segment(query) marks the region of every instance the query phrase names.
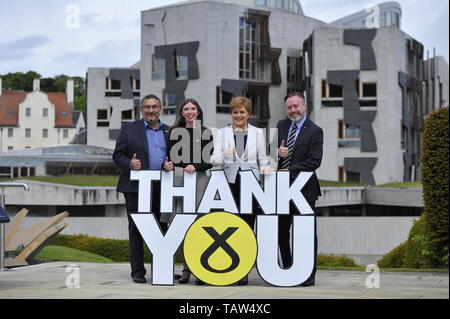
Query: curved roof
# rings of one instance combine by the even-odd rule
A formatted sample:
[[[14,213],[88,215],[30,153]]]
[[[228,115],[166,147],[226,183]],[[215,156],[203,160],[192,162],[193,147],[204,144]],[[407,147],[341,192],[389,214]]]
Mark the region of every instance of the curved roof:
[[[187,2],[213,1],[228,3],[231,3],[243,6],[258,7],[274,8],[279,9],[283,9],[297,14],[304,15],[303,12],[302,7],[299,0],[187,0]]]

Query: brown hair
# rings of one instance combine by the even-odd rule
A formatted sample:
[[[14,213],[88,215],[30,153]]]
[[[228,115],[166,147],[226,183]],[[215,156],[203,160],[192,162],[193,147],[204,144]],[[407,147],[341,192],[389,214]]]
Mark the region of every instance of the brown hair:
[[[250,114],[252,113],[252,104],[251,100],[245,97],[241,97],[240,96],[233,98],[231,102],[230,103],[230,112],[233,112],[234,109],[239,107],[244,106],[247,112]]]

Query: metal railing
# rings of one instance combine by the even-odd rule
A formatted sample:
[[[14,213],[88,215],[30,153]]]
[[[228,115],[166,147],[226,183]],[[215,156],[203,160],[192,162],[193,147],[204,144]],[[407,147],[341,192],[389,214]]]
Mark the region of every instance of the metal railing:
[[[29,189],[28,185],[23,183],[0,183],[0,206],[4,209],[6,204],[5,197],[5,188],[22,188],[26,191],[30,190]],[[0,272],[7,270],[5,267],[5,231],[6,227],[5,223],[1,223],[0,226]]]

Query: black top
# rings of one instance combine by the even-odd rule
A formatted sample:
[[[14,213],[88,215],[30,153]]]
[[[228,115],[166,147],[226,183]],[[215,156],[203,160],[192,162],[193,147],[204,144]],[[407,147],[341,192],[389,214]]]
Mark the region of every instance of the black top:
[[[236,148],[237,155],[241,158],[247,146],[247,142],[248,132],[246,131],[234,131],[234,137]]]
[[[197,171],[205,171],[212,168],[210,162],[210,158],[213,152],[213,137],[211,131],[206,128],[202,128],[201,135],[196,132],[198,136],[194,136],[194,128],[185,128],[189,133],[189,149],[190,153],[188,157],[182,153],[183,150],[187,150],[187,145],[184,144],[183,136],[177,136],[176,132],[172,131],[170,133],[169,139],[166,150],[167,150],[167,156],[173,163],[175,167],[180,167],[184,168],[189,165],[193,165]],[[173,147],[176,147],[178,151],[178,158],[171,158],[170,154]],[[208,146],[210,148],[210,152],[204,159],[202,155],[204,148]],[[183,157],[187,157],[189,161],[183,161]]]

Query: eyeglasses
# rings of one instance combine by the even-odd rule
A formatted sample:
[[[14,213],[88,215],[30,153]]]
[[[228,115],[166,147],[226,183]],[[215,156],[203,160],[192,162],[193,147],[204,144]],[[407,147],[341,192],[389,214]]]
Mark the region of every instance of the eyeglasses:
[[[145,105],[140,108],[144,109],[159,109],[162,107],[159,105]]]

